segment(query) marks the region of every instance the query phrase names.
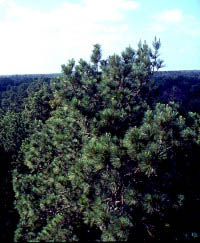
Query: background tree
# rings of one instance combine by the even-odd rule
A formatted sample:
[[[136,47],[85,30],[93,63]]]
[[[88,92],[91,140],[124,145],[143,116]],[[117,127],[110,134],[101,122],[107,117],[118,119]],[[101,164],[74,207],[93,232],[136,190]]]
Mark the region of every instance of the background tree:
[[[12,241],[15,228],[18,220],[18,216],[13,204],[14,198],[14,193],[12,187],[12,169],[16,166],[13,162],[18,154],[20,148],[23,140],[42,127],[43,122],[47,119],[50,113],[50,106],[49,101],[51,98],[51,92],[48,80],[25,80],[19,78],[19,82],[13,82],[14,86],[6,88],[8,89],[0,94],[0,101],[2,109],[0,109],[0,147],[1,155],[0,153],[1,168],[0,193],[1,201],[0,208],[1,212],[0,221],[0,237],[3,241],[8,240]]]

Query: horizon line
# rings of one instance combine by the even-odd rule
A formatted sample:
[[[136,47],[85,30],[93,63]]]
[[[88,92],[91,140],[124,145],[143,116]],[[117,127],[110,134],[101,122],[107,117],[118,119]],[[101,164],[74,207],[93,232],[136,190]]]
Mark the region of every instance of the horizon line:
[[[52,73],[22,73],[18,74],[20,73],[6,74],[0,74],[0,78],[2,76],[20,76],[24,75],[24,76],[28,75],[32,76],[30,75],[34,76],[32,75],[59,75],[63,73],[61,72],[58,73],[56,72]],[[176,72],[191,71],[200,71],[200,69],[178,69],[180,70],[176,69],[178,70],[161,70],[155,71],[155,73],[158,72]]]

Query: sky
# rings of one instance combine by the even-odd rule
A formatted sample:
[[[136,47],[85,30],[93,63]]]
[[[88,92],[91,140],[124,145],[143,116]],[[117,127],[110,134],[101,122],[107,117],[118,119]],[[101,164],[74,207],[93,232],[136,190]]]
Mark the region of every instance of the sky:
[[[146,40],[150,47],[155,36],[161,40],[161,47],[160,54],[165,63],[163,70],[200,70],[200,0],[168,0],[166,1],[156,0],[49,0],[0,0],[0,75],[15,74],[61,73],[61,65],[67,63],[69,59],[74,58],[78,61],[81,58],[89,60],[94,44],[98,43],[102,46],[103,59],[115,53],[120,54],[128,45],[137,50],[137,45],[140,40]]]

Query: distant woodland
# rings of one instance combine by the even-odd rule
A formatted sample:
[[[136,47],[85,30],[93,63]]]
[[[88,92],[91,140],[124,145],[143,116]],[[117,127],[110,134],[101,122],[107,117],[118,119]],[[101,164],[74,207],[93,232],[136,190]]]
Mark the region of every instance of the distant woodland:
[[[89,62],[81,59],[77,63],[73,58],[66,64],[61,66],[62,70],[61,74],[41,75],[22,75],[0,76],[0,191],[0,237],[2,241],[33,242],[97,241],[160,240],[191,240],[200,239],[199,219],[200,215],[200,189],[199,185],[200,171],[200,71],[159,71],[164,62],[159,58],[160,41],[155,39],[151,48],[145,43],[139,43],[136,51],[129,46],[119,55],[114,54],[103,60],[99,43],[94,46]]]

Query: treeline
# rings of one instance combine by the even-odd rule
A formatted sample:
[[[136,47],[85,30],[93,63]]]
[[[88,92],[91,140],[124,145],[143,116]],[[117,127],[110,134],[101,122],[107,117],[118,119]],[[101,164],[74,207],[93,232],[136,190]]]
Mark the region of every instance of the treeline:
[[[200,113],[200,100],[199,96],[200,92],[200,70],[192,70],[190,71],[162,71],[156,72],[152,75],[152,79],[155,83],[152,89],[153,95],[153,103],[161,102],[162,103],[168,103],[173,101],[179,103],[183,111],[187,112],[192,111]],[[10,107],[6,104],[13,105],[18,104],[17,100],[11,100],[21,96],[28,96],[29,89],[28,88],[31,83],[40,80],[44,82],[50,83],[51,79],[60,75],[59,73],[51,74],[15,75],[4,75],[0,76],[0,101],[2,109],[7,109]]]
[[[155,73],[154,77],[153,77],[156,83],[157,89],[156,98],[158,102],[167,103],[171,101],[172,101],[176,102],[180,104],[182,109],[186,114],[188,111],[192,111],[200,113],[200,100],[199,96],[200,92],[200,71],[162,71],[164,72],[159,72]]]
[[[198,92],[200,85],[200,72],[158,72],[164,62],[159,57],[160,41],[155,39],[151,48],[145,43],[139,43],[137,51],[129,47],[119,55],[112,55],[103,61],[100,46],[95,44],[89,63],[81,58],[77,64],[72,58],[66,65],[62,65],[62,73],[53,77],[45,76],[3,77],[6,81],[0,84],[0,125],[1,173],[0,189],[1,205],[0,228],[2,240],[55,242],[83,240],[88,241],[116,241],[157,239],[162,240],[190,240],[200,238],[198,219],[200,212],[200,192],[198,184],[200,172],[198,160],[200,153],[200,113]]]

